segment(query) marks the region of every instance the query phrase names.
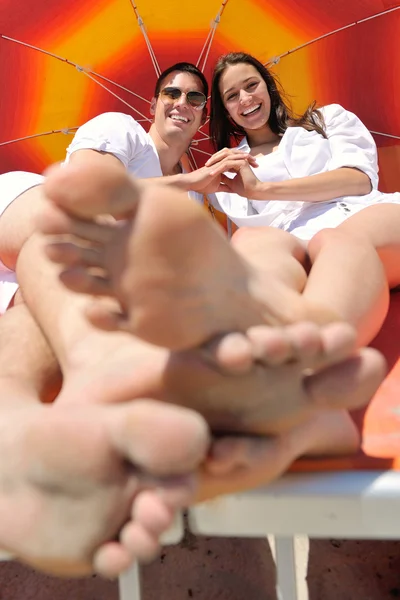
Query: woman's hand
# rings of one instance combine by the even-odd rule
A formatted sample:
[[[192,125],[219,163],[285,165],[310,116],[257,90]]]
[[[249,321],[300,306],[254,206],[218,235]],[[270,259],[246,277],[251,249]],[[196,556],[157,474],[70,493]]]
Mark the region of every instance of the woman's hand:
[[[248,198],[253,198],[261,183],[254,174],[250,167],[258,167],[257,160],[250,154],[239,149],[231,149],[225,148],[212,156],[206,163],[207,167],[217,170],[216,172],[221,173],[220,180],[220,184],[216,191],[222,191],[235,193]],[[227,172],[237,173],[234,178],[230,178],[223,174]]]
[[[259,196],[262,184],[250,167],[248,161],[241,161],[241,164],[237,163],[238,170],[236,175],[232,178],[225,175],[221,175],[221,184],[217,191],[222,191],[231,193],[235,193],[243,197],[250,199],[260,199]]]

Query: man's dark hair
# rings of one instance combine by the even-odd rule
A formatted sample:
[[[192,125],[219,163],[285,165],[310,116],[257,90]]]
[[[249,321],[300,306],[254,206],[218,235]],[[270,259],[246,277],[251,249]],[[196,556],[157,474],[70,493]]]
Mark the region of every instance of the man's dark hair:
[[[158,78],[155,88],[154,96],[157,98],[161,90],[162,85],[165,78],[173,72],[177,71],[178,72],[187,73],[196,77],[200,79],[203,88],[203,92],[208,98],[208,84],[206,79],[203,73],[194,64],[187,62],[179,62],[164,70]]]

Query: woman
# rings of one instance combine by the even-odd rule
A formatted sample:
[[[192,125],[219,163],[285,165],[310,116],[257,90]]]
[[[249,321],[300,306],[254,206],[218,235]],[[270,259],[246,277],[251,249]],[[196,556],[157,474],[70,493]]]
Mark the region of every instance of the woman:
[[[214,71],[212,87],[210,125],[211,136],[218,151],[205,165],[217,168],[223,163],[235,172],[224,176],[216,197],[220,208],[241,228],[233,237],[233,244],[259,269],[264,262],[266,272],[273,271],[294,294],[293,301],[286,301],[286,315],[289,319],[306,318],[324,322],[331,315],[349,322],[357,328],[360,345],[368,344],[378,331],[386,315],[390,289],[400,285],[400,194],[383,194],[378,191],[377,154],[373,138],[358,118],[338,105],[331,105],[318,110],[313,103],[300,119],[294,117],[284,100],[273,76],[257,59],[245,53],[231,53],[220,58]],[[250,153],[257,161],[258,166],[252,168],[247,160],[233,162],[232,158],[237,151]],[[229,149],[241,139],[238,149]]]

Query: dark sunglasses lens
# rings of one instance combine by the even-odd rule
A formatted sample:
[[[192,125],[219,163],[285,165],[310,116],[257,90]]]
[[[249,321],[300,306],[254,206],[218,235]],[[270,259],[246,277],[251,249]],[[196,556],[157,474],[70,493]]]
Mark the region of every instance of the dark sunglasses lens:
[[[189,91],[187,95],[188,102],[194,107],[201,107],[205,105],[206,101],[206,97],[203,93],[195,91]]]
[[[164,88],[161,93],[163,97],[167,98],[174,101],[180,98],[182,91],[178,88],[174,88],[170,87],[172,88]]]

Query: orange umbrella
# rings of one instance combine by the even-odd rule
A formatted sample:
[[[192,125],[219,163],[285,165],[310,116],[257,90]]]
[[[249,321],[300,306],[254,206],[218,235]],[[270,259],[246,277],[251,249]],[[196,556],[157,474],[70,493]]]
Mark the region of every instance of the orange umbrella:
[[[400,54],[398,50],[400,35],[400,3],[391,0],[339,0],[324,2],[317,0],[234,0],[206,0],[183,4],[177,0],[162,1],[156,0],[86,0],[1,0],[0,74],[2,83],[0,101],[0,172],[19,169],[41,171],[46,165],[62,158],[76,128],[95,115],[110,110],[130,113],[146,127],[149,117],[149,103],[157,74],[175,62],[185,60],[197,63],[209,78],[216,57],[227,51],[244,50],[273,66],[296,109],[301,110],[314,98],[320,104],[336,102],[355,112],[374,134],[380,151],[381,173],[381,189],[388,192],[400,188],[399,150],[400,130],[400,102],[396,99],[400,88]],[[192,147],[192,157],[197,164],[201,163],[210,147],[203,141],[207,136],[207,128],[197,136],[200,142]]]

